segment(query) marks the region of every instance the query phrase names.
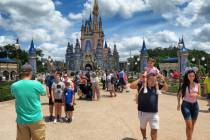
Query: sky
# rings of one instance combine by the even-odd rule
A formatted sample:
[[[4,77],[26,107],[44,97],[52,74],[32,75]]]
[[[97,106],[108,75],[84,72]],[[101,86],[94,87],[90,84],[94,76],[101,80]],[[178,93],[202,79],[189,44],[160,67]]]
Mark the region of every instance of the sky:
[[[120,55],[120,59],[124,60],[130,56],[130,51],[132,55],[139,54],[142,44],[143,39],[145,39],[147,48],[166,47],[177,45],[179,38],[184,37],[186,47],[190,49],[196,49],[203,50],[210,54],[210,0],[98,0],[99,4],[100,14],[102,16],[105,39],[112,50],[115,43]],[[16,38],[19,38],[22,49],[28,50],[32,38],[34,39],[35,47],[43,50],[45,57],[50,56],[58,60],[64,60],[68,41],[75,45],[76,38],[80,38],[80,32],[82,20],[88,19],[93,7],[94,0],[0,0],[0,46],[7,44],[13,44]]]

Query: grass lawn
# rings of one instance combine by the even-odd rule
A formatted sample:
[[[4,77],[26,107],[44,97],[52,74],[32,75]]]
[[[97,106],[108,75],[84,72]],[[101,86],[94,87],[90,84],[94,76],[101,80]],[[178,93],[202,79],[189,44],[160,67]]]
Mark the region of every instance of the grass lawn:
[[[12,83],[13,82],[0,82],[0,102],[13,99],[15,98],[11,95],[10,87]]]

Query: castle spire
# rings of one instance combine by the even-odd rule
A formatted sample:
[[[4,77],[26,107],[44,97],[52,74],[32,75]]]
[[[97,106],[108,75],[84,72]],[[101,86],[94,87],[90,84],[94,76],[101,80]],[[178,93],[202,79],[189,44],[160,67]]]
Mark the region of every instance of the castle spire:
[[[143,38],[143,45],[142,43],[141,53],[146,53],[147,51],[145,40]]]
[[[36,53],[36,49],[35,49],[33,40],[32,38],[31,44],[29,50],[29,54],[34,53]]]
[[[98,17],[99,13],[99,9],[98,0],[94,0],[94,4],[93,13],[94,16]]]

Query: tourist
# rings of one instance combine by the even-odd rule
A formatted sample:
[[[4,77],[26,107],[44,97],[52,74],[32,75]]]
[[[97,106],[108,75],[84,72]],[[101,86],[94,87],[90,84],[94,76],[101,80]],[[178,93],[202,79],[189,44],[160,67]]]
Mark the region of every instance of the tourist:
[[[74,91],[72,87],[72,82],[70,79],[66,82],[66,86],[64,90],[64,98],[65,96],[64,100],[65,106],[65,111],[67,114],[67,122],[71,122],[72,120],[74,108]]]
[[[144,94],[143,83],[141,83],[143,78],[141,74],[139,77],[139,79],[132,83],[131,83],[130,87],[133,89],[139,89],[138,92],[137,96],[138,112],[140,123],[140,128],[143,138],[143,140],[147,140],[146,131],[146,127],[148,122],[149,122],[151,129],[151,139],[153,140],[157,140],[157,131],[159,128],[159,124],[158,105],[158,97],[159,95],[155,92],[157,92],[156,87],[157,77],[155,73],[149,73],[147,76],[147,80],[148,94]],[[168,88],[168,87],[165,81],[163,88],[162,86],[162,90],[167,90]]]
[[[53,121],[53,112],[54,102],[52,100],[52,91],[51,93],[52,89],[52,84],[54,83],[55,79],[55,72],[57,71],[53,70],[51,71],[49,76],[47,76],[46,80],[47,94],[47,95],[49,99],[49,111],[50,115],[49,120],[52,121]]]
[[[204,81],[204,93],[206,93],[208,104],[207,103],[208,109],[209,112],[210,110],[210,71],[209,69],[208,76],[207,75]]]
[[[199,110],[199,106],[197,100],[198,96],[200,96],[200,85],[198,82],[198,81],[196,73],[197,70],[195,69],[187,68],[185,71],[185,73],[182,85],[180,89],[177,98],[178,96],[178,103],[177,110],[179,111],[181,107],[181,110],[185,121],[186,127],[186,132],[187,140],[192,140],[192,136],[194,129],[195,124],[198,116]],[[182,105],[180,105],[180,99],[183,98]]]
[[[99,84],[99,80],[98,77],[95,72],[93,72],[90,78],[91,79],[92,91],[93,95],[92,96],[92,100],[97,100],[97,102],[100,98]]]
[[[104,70],[102,77],[103,90],[107,89],[106,88],[106,72]]]
[[[155,66],[154,68],[155,61],[156,63],[155,59],[151,58],[148,59],[147,67],[145,67],[144,76],[145,77],[144,80],[144,92],[146,95],[147,91],[147,74],[152,73],[157,74],[155,75],[159,76],[163,81],[165,78]],[[156,84],[156,88],[157,92],[155,93],[160,94],[161,94],[161,93],[158,86],[158,82]]]
[[[123,87],[123,89],[126,84],[125,77],[125,73],[122,69],[119,73],[119,85]]]
[[[57,121],[62,121],[61,119],[62,109],[62,105],[64,97],[63,91],[64,91],[65,86],[63,82],[61,80],[61,73],[57,72],[59,73],[56,73],[55,81],[52,85],[52,99],[55,104],[55,116],[54,123],[57,123]]]
[[[23,79],[12,84],[11,89],[12,94],[15,98],[16,111],[17,115],[16,121],[17,123],[17,135],[16,140],[31,140],[29,139],[36,140],[45,140],[45,123],[43,120],[43,115],[41,107],[40,96],[41,94],[41,96],[45,95],[46,92],[43,86],[40,82],[32,80],[32,66],[28,64],[26,64],[22,66],[21,71],[21,79]]]
[[[116,97],[117,95],[115,91],[114,84],[115,84],[114,81],[114,76],[112,71],[111,70],[107,77],[108,85],[108,90],[110,93],[111,97]],[[114,95],[113,96],[113,94],[114,94]]]

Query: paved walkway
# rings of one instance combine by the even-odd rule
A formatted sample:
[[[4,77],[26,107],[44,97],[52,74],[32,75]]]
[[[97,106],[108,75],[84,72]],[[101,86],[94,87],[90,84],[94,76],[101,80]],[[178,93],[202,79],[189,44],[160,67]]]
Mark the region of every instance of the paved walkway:
[[[139,121],[137,117],[137,106],[134,100],[134,95],[135,91],[131,91],[130,93],[119,93],[117,98],[111,98],[107,96],[110,95],[106,92],[102,92],[102,98],[99,102],[95,101],[77,101],[77,105],[75,110],[74,119],[71,124],[62,123],[54,124],[51,122],[47,122],[47,126],[46,130],[47,140],[141,140],[139,129]],[[159,100],[160,124],[160,129],[158,132],[158,140],[185,140],[185,125],[180,112],[176,112],[176,97],[169,95],[161,95]],[[0,103],[0,140],[15,140],[16,132],[14,101]],[[207,112],[206,102],[202,100],[199,101],[201,111],[195,128],[195,132],[193,136],[193,140],[210,140],[210,113]],[[48,111],[47,98],[43,97],[42,99],[44,115],[48,115]],[[149,131],[147,134],[149,135]]]

